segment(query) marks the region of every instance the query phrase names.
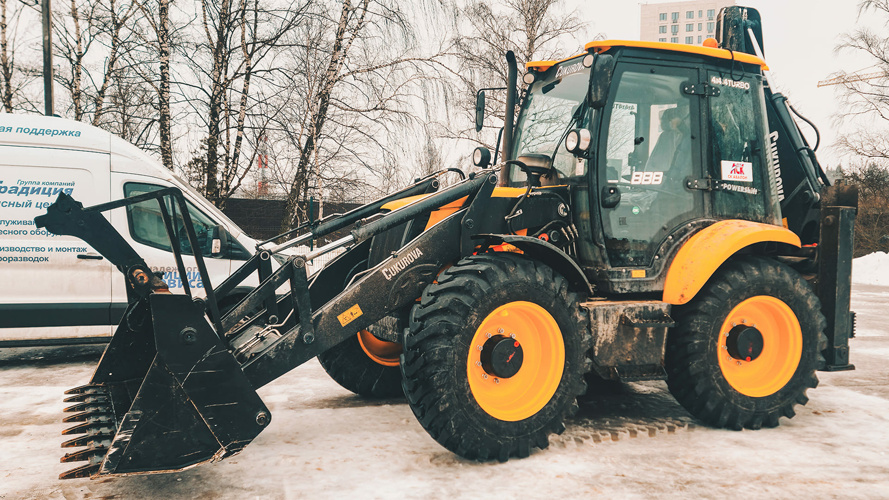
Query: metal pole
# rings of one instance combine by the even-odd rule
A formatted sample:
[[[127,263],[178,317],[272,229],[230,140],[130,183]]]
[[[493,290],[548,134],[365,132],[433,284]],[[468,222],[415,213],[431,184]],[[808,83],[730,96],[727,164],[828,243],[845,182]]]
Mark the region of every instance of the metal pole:
[[[314,196],[310,196],[308,207],[308,220],[311,227],[314,222],[313,217],[313,212]],[[310,239],[310,250],[314,250],[314,239]]]
[[[43,38],[43,67],[44,83],[45,105],[45,116],[53,116],[54,112],[53,85],[52,48],[51,21],[51,9],[50,0],[42,0],[42,16]]]

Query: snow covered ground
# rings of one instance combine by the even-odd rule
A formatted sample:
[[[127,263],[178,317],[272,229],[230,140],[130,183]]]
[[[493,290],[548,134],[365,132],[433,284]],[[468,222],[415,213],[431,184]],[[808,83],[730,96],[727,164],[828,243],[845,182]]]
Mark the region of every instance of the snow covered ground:
[[[667,498],[889,498],[889,335],[884,314],[889,307],[889,287],[856,283],[853,287],[853,307],[858,313],[858,337],[850,344],[855,372],[819,373],[820,387],[809,392],[810,404],[797,408],[797,416],[775,429],[738,432],[701,427],[671,398],[664,383],[629,384],[622,393],[602,396],[585,404],[563,435],[552,437],[550,447],[523,460],[481,464],[459,459],[435,443],[415,420],[408,406],[400,401],[369,402],[352,395],[331,381],[314,360],[259,391],[274,415],[272,423],[242,454],[220,463],[201,466],[181,473],[87,480],[58,481],[57,476],[73,464],[59,464],[62,422],[63,390],[87,382],[95,362],[96,351],[83,348],[36,354],[53,356],[54,360],[22,361],[19,353],[0,353],[0,499],[39,498],[190,498],[449,498]]]

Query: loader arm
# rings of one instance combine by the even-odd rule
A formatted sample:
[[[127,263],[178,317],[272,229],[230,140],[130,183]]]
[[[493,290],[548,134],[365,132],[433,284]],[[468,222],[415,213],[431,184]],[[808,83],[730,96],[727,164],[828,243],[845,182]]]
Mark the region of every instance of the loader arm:
[[[73,436],[62,447],[84,448],[65,455],[61,461],[88,463],[61,475],[60,479],[174,471],[222,459],[240,451],[268,425],[272,417],[255,390],[332,347],[390,313],[413,303],[446,265],[459,259],[463,241],[471,235],[463,229],[463,218],[471,205],[489,200],[496,181],[496,173],[487,171],[369,222],[359,223],[367,215],[380,215],[390,196],[310,228],[310,233],[274,247],[263,241],[256,255],[217,288],[212,289],[181,191],[171,188],[87,208],[64,194],[35,222],[56,234],[74,235],[87,241],[125,273],[131,286],[130,303],[89,384],[69,390],[66,422],[77,423],[62,434]],[[103,217],[100,212],[154,199],[159,203],[180,274],[185,271],[174,221],[177,205],[181,211],[182,223],[206,287],[207,299],[171,294],[132,248]],[[372,237],[462,198],[465,208],[452,213],[372,268],[365,270]],[[282,249],[348,225],[357,223],[351,235],[303,256],[291,256],[272,273],[271,258],[274,248]],[[224,317],[220,317],[215,297],[237,286],[255,272],[261,283]],[[307,260],[349,244],[349,248],[309,280]],[[437,180],[426,178],[400,192],[401,196],[421,194],[437,189]],[[289,284],[289,292],[279,297],[276,292]]]

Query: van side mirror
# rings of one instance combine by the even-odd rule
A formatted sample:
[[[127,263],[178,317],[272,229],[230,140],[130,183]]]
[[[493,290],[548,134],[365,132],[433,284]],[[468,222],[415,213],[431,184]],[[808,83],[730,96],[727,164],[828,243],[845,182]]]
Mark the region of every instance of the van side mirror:
[[[613,75],[615,61],[613,56],[606,54],[599,54],[593,65],[588,91],[588,101],[593,109],[600,109],[604,107],[606,103]]]
[[[475,126],[476,132],[480,132],[483,127],[485,108],[485,93],[483,89],[477,93],[477,96],[475,110]]]
[[[213,236],[211,244],[211,255],[217,256],[223,253],[223,251],[229,247],[229,234],[224,226],[220,225],[216,225],[213,229]]]

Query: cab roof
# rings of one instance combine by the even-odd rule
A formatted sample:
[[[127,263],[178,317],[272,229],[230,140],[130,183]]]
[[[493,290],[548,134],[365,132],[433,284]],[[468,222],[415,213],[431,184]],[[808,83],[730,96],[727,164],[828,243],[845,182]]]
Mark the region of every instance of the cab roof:
[[[764,70],[768,70],[767,64],[759,57],[745,53],[716,48],[682,44],[658,42],[618,40],[589,41],[584,47],[585,50],[603,53],[607,52],[613,48],[625,47],[650,49],[678,53],[702,55],[714,58],[736,61],[760,66]],[[529,62],[525,65],[527,70],[545,71],[557,64],[587,54],[583,52],[561,60],[537,61]]]

